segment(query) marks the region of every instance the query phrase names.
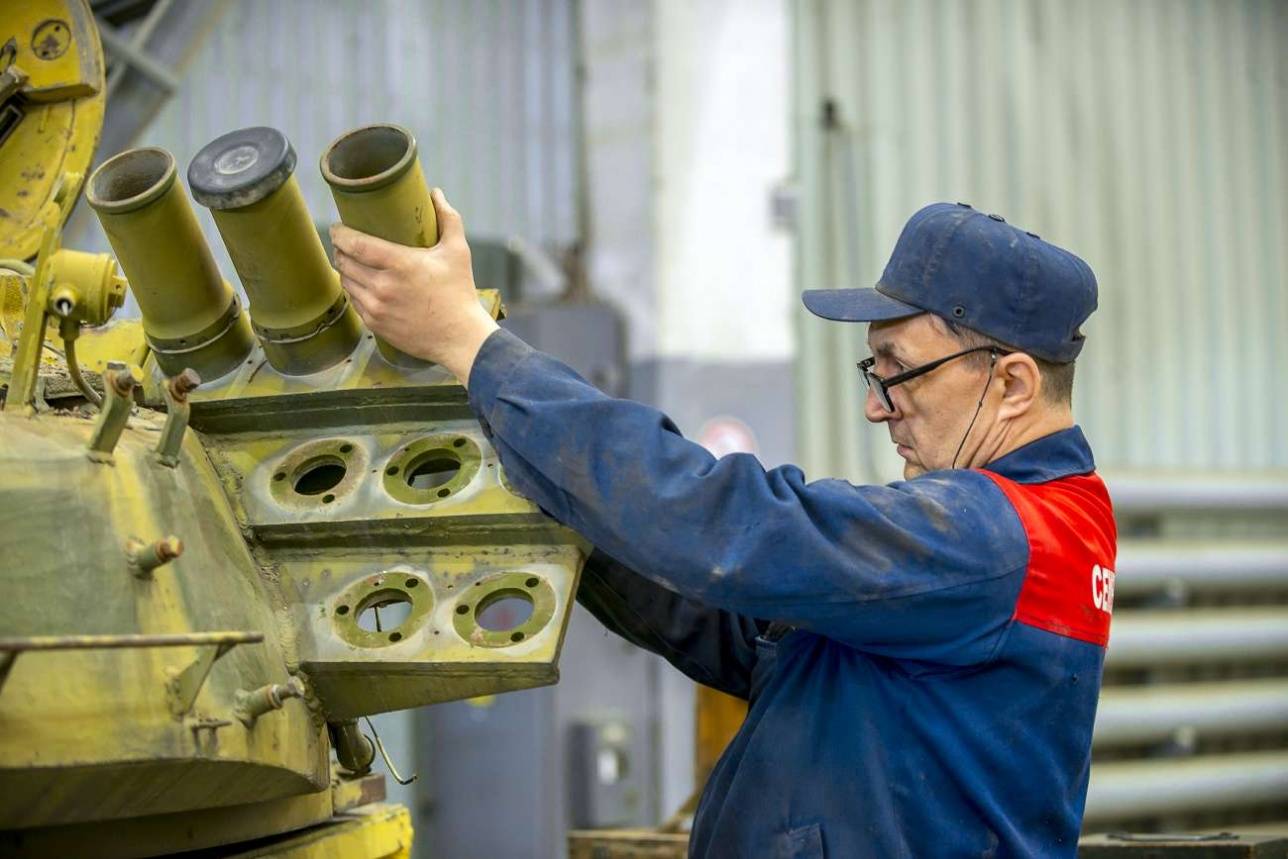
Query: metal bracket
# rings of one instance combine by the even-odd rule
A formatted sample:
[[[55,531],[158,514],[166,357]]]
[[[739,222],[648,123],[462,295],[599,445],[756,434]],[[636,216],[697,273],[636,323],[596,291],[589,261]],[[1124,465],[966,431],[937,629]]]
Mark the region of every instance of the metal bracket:
[[[121,362],[109,362],[109,368],[104,375],[105,397],[90,438],[87,453],[90,461],[111,465],[114,461],[113,451],[127,425],[132,406],[133,391],[142,383],[142,372]]]
[[[233,647],[235,643],[221,643],[212,649],[207,649],[185,668],[170,679],[167,684],[167,697],[171,712],[177,719],[185,716],[191,709],[214,664]]]
[[[179,464],[183,439],[189,420],[191,408],[187,395],[201,383],[200,377],[192,368],[186,368],[182,372],[168,380],[162,389],[167,406],[167,417],[155,450],[156,460],[163,466],[174,468]]]

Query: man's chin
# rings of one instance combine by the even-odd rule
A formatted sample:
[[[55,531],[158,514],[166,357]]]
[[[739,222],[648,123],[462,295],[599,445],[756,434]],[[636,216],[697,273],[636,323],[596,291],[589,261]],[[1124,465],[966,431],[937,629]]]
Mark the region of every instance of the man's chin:
[[[905,480],[910,480],[923,474],[927,471],[923,466],[906,460],[903,469],[903,476]]]

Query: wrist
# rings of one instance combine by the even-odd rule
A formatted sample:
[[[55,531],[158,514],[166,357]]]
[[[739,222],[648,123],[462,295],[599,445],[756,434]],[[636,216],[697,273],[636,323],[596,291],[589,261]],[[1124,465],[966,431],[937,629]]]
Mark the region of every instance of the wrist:
[[[469,376],[475,360],[484,343],[500,326],[481,306],[476,306],[476,311],[470,313],[463,322],[459,336],[455,338],[451,351],[441,363],[456,376],[463,386],[468,387]]]

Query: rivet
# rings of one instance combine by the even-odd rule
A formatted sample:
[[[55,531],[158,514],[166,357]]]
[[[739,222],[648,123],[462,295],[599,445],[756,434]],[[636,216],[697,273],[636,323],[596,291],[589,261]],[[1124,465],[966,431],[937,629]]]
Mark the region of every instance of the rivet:
[[[963,306],[958,305],[953,308],[952,312],[955,317],[960,318],[964,317],[966,311]]]
[[[1000,222],[1005,223],[1005,219],[1001,216],[997,214],[989,214],[988,217],[993,220]]]

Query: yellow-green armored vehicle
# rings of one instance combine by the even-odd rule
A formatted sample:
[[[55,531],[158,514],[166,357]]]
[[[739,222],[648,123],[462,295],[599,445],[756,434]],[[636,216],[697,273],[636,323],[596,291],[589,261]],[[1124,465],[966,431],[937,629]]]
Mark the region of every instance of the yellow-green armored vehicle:
[[[212,142],[185,169],[163,150],[145,147],[114,155],[89,174],[104,108],[103,54],[85,0],[8,0],[0,8],[0,611],[0,856],[140,856],[216,848],[220,856],[407,856],[412,834],[406,809],[381,803],[384,782],[369,773],[375,751],[359,720],[370,714],[551,683],[586,545],[511,491],[458,383],[442,369],[398,352],[364,330],[338,284],[294,178],[298,157],[283,132],[266,128],[237,130]],[[391,124],[351,131],[318,158],[346,222],[406,243],[432,245],[436,231],[412,137]],[[103,224],[116,257],[60,247],[61,228],[82,193]],[[188,192],[211,210],[248,300],[245,305],[213,262]],[[129,289],[143,318],[113,321]],[[500,314],[497,294],[481,290],[478,300]]]

